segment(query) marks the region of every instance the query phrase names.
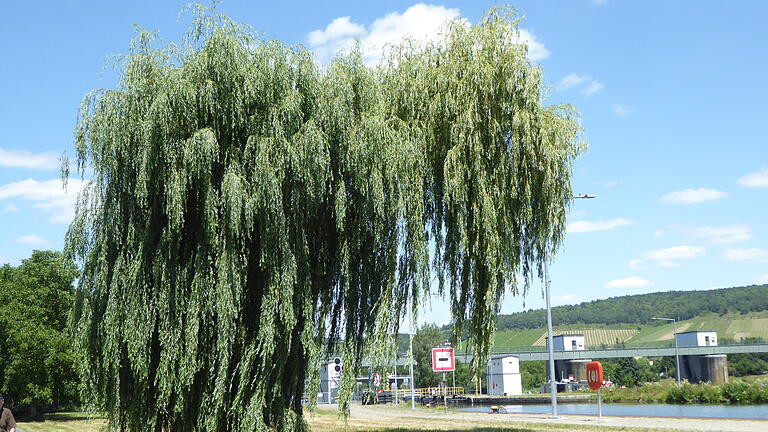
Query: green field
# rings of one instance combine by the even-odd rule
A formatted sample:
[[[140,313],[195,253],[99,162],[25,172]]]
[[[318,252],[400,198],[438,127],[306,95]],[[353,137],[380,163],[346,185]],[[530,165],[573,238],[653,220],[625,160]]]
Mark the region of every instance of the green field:
[[[768,340],[768,311],[744,313],[739,313],[721,315],[709,314],[676,323],[665,324],[660,322],[653,322],[646,325],[622,324],[613,325],[591,324],[560,326],[554,326],[555,334],[584,333],[587,347],[594,348],[619,345],[652,347],[672,345],[675,328],[680,332],[698,330],[715,330],[722,342],[738,342],[746,338],[762,338]],[[524,348],[539,350],[543,349],[546,335],[546,327],[537,329],[517,330],[512,329],[500,330],[495,334],[494,351],[514,351]]]

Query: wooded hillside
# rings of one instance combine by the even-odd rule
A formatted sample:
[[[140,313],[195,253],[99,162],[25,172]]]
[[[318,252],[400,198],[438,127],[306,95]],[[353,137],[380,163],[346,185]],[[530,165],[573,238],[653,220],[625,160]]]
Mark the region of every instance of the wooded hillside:
[[[553,309],[553,313],[559,325],[578,324],[588,324],[649,323],[652,317],[670,317],[685,320],[707,312],[722,314],[730,312],[738,312],[742,313],[768,310],[768,285],[752,285],[752,286],[696,291],[675,291],[616,297],[602,300],[596,300],[575,305],[560,306]],[[506,315],[498,315],[497,320],[497,330],[512,329],[532,329],[546,326],[546,310],[540,309]]]

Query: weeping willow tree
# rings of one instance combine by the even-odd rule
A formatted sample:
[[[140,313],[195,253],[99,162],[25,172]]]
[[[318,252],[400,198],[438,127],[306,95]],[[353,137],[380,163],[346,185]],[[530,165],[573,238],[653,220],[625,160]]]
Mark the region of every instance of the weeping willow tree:
[[[526,46],[517,42],[518,20],[507,10],[492,10],[475,26],[451,22],[437,42],[395,46],[377,67],[366,66],[357,50],[320,66],[306,49],[266,39],[224,17],[200,12],[183,43],[158,47],[151,34],[139,31],[124,61],[118,86],[86,96],[75,133],[79,168],[93,173],[81,196],[67,238],[67,249],[83,267],[72,318],[88,400],[109,413],[112,430],[148,431],[303,430],[302,398],[306,391],[316,395],[318,365],[332,349],[345,356],[341,407],[346,408],[357,368],[393,333],[412,304],[415,313],[437,275],[436,290],[449,297],[457,334],[465,328],[473,337],[477,366],[488,357],[496,312],[504,294],[523,294],[561,241],[570,193],[571,164],[583,149],[577,113],[570,106],[545,106],[541,69],[526,59]]]

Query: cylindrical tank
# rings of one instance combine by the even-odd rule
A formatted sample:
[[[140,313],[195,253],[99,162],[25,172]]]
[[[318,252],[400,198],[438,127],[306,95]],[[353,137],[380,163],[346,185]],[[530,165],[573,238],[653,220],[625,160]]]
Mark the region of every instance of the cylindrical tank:
[[[710,355],[704,356],[707,367],[709,381],[715,384],[723,384],[728,382],[729,375],[728,374],[727,355],[722,354],[720,355]]]
[[[592,360],[588,359],[580,359],[576,360],[570,360],[568,363],[568,374],[573,376],[574,381],[583,381],[587,380],[587,375],[586,370],[587,364]]]

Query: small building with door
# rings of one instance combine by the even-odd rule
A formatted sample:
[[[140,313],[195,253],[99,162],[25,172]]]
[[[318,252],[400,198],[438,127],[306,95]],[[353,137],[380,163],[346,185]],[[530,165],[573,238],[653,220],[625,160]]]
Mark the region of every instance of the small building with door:
[[[341,385],[341,376],[343,365],[341,358],[337,357],[321,365],[320,372],[320,384],[318,398],[318,403],[333,403],[337,397],[339,389]]]
[[[708,355],[685,355],[681,356],[680,369],[680,377],[694,383],[709,382],[719,384],[728,383],[728,378],[727,355],[723,354],[712,354]],[[677,347],[697,347],[718,346],[717,332],[713,331],[699,330],[679,333],[676,334]]]
[[[488,362],[487,377],[487,384],[488,394],[492,396],[509,396],[522,394],[522,385],[519,362],[519,357],[508,356],[507,357],[493,358]]]
[[[717,346],[717,331],[710,331],[698,330],[696,331],[691,331],[678,333],[676,335],[678,347],[714,346]]]
[[[553,336],[554,346],[554,351],[578,351],[585,350],[585,336],[582,334],[565,334],[563,335],[559,335]]]

